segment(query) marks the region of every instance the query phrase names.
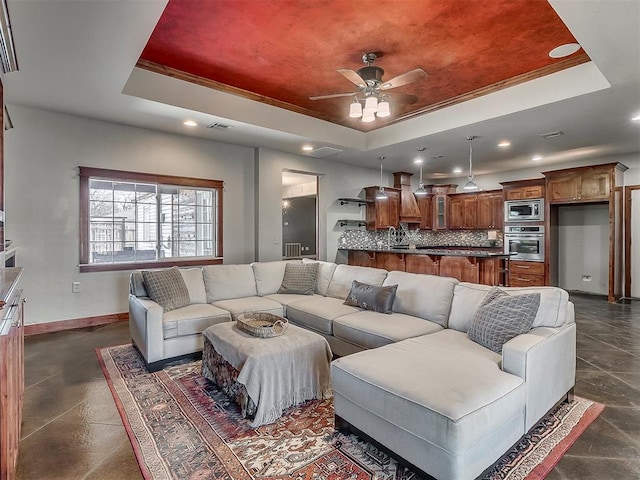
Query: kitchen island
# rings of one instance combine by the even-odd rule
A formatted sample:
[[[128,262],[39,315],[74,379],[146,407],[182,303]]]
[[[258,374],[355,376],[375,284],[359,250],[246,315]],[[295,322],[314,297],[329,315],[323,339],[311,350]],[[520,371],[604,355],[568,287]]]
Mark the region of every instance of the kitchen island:
[[[393,270],[452,277],[465,282],[479,283],[489,285],[506,285],[509,268],[509,254],[505,254],[501,249],[495,248],[460,247],[441,247],[421,246],[414,248],[396,246],[389,248],[345,248],[349,265],[373,267],[385,269],[389,271]]]

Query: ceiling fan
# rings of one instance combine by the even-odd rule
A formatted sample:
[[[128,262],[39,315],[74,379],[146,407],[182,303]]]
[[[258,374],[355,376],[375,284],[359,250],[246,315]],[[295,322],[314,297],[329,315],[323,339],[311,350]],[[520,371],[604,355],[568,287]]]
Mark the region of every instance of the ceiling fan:
[[[423,69],[417,68],[399,75],[387,81],[383,81],[384,70],[372,64],[382,55],[372,52],[362,54],[362,61],[367,65],[355,71],[350,69],[338,69],[337,71],[358,87],[360,91],[308,97],[312,100],[318,100],[350,96],[354,96],[354,101],[351,105],[350,112],[350,117],[355,118],[361,117],[364,122],[375,120],[374,113],[379,117],[390,116],[389,105],[386,100],[389,95],[386,91],[395,88],[426,78],[427,74]],[[413,103],[417,100],[415,96],[401,93],[394,92],[393,96],[399,101],[406,103]],[[364,102],[364,111],[360,102]],[[361,99],[357,95],[362,95]]]

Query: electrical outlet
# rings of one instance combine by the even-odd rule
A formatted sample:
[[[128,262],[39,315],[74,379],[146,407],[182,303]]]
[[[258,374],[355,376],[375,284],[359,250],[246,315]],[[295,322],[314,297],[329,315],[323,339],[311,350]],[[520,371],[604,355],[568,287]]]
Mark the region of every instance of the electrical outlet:
[[[582,281],[585,282],[591,282],[592,280],[592,279],[591,275],[582,275]]]
[[[73,282],[72,283],[72,293],[79,293],[80,291],[80,283],[79,281],[75,281]]]

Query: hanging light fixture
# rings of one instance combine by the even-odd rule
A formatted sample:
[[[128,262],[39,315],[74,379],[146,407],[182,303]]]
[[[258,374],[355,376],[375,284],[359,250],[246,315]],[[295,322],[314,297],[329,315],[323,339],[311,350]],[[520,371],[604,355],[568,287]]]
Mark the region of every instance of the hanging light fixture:
[[[363,111],[362,106],[358,100],[354,97],[354,101],[350,104],[350,108],[349,115],[352,118],[358,118],[362,117],[363,113]]]
[[[479,190],[479,187],[474,180],[474,177],[472,171],[472,141],[478,137],[474,136],[469,136],[465,138],[469,143],[469,163],[468,180],[463,187],[464,190]]]
[[[423,163],[424,163],[422,159],[419,159],[415,162],[420,164],[420,176],[419,187],[415,190],[414,194],[418,196],[426,195],[427,193],[426,188],[425,190],[422,176],[423,168]]]
[[[390,107],[387,95],[375,93],[367,95],[364,99],[359,99],[355,97],[349,108],[349,118],[361,118],[362,121],[366,123],[375,121],[376,117],[381,118],[391,116]]]
[[[382,187],[383,179],[383,161],[385,157],[381,156],[380,158],[379,156],[380,164],[380,186],[378,191],[376,195],[376,199],[379,200],[383,200],[388,198],[383,186]]]

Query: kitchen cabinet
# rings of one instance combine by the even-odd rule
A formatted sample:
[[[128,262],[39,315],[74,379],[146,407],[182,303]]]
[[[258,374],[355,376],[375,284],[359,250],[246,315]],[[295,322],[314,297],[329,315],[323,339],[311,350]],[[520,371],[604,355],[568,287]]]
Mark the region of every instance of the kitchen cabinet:
[[[355,250],[349,250],[348,255],[348,264],[350,265],[368,267],[375,267],[375,258],[376,252],[371,251]]]
[[[503,189],[503,196],[504,200],[522,200],[538,198],[545,198],[545,178],[537,178],[535,179],[531,179],[505,182],[501,182]]]
[[[400,197],[400,190],[392,188],[385,188],[386,198],[380,199],[375,198],[380,187],[365,187],[365,198],[369,201],[366,205],[366,216],[367,230],[373,230],[386,229],[391,226],[395,227],[399,227]]]
[[[439,256],[416,254],[406,255],[405,262],[405,272],[434,275],[439,275]]]
[[[446,230],[448,227],[449,194],[455,194],[457,185],[453,184],[442,184],[440,185],[432,185],[431,190],[434,195],[432,199],[433,215],[433,230]]]
[[[550,203],[573,203],[609,201],[611,196],[613,181],[613,168],[608,165],[575,168],[549,172],[544,173],[547,180],[547,185],[548,199]]]
[[[384,269],[388,271],[405,271],[405,254],[401,253],[387,252],[375,252],[375,267],[378,268]]]
[[[459,229],[469,230],[476,228],[477,218],[477,194],[461,194],[449,195],[449,211],[448,228],[452,230]]]
[[[502,191],[488,191],[477,195],[477,206],[476,229],[491,229],[502,230],[504,217],[503,196]]]
[[[478,266],[477,258],[473,257],[455,256],[441,256],[439,274],[441,276],[452,277],[464,282],[479,283]]]
[[[428,194],[426,195],[416,195],[416,199],[417,203],[420,213],[420,222],[419,226],[420,230],[429,230],[433,229],[434,224],[433,215],[433,195]]]
[[[533,262],[519,261],[511,260],[509,267],[509,286],[514,287],[537,286],[545,286],[545,265],[541,262]]]

